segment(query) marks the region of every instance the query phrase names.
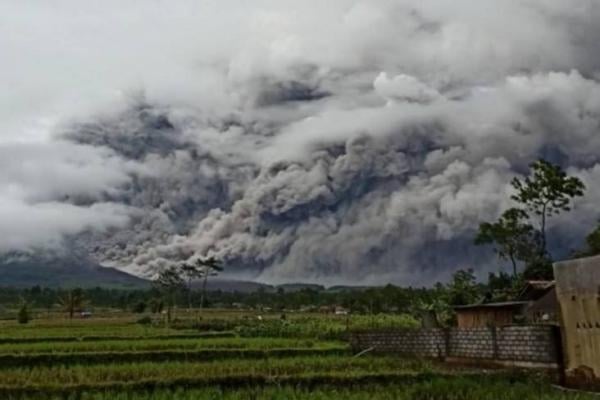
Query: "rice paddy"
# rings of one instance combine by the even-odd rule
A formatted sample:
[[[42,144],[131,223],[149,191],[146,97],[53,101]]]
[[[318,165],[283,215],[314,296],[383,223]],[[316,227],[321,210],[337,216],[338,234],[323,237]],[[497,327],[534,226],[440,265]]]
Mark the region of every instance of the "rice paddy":
[[[274,316],[263,318],[211,314],[198,324],[198,318],[183,319],[169,329],[160,320],[152,324],[137,324],[135,318],[97,318],[89,320],[70,320],[51,318],[23,326],[12,322],[0,322],[0,399],[41,399],[124,400],[170,399],[179,400],[206,399],[307,399],[367,399],[371,400],[412,399],[466,400],[485,399],[589,399],[585,396],[556,391],[546,381],[520,373],[451,368],[440,364],[418,359],[403,359],[393,355],[354,355],[344,340],[344,328],[349,325],[348,317],[316,316],[292,318],[284,321]],[[400,323],[392,317],[385,317],[389,321]]]

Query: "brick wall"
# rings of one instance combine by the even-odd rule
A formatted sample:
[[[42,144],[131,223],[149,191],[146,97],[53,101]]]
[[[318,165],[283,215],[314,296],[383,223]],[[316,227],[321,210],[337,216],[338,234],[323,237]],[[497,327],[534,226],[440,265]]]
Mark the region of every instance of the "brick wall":
[[[508,326],[495,328],[447,329],[399,330],[388,330],[353,332],[350,336],[351,346],[356,352],[371,348],[375,352],[388,353],[429,358],[451,358],[455,359],[495,361],[502,363],[512,363],[524,366],[528,363],[537,366],[544,363],[551,367],[559,361],[556,352],[558,338],[553,328],[549,326],[535,325],[537,326]]]

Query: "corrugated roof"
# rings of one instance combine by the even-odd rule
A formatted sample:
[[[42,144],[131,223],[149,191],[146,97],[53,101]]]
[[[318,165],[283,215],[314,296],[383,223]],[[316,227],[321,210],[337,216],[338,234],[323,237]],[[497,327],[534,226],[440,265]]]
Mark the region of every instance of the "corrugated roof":
[[[521,300],[535,301],[544,296],[548,291],[552,290],[555,286],[555,281],[543,280],[531,280],[525,282],[525,285],[519,294],[517,298]]]

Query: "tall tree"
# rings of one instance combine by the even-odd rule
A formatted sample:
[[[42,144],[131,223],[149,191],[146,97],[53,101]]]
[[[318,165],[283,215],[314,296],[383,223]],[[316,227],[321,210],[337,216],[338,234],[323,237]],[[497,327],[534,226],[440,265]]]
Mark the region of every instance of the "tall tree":
[[[187,286],[188,302],[188,311],[192,310],[193,280],[201,278],[204,276],[204,270],[203,266],[196,262],[191,264],[185,263],[180,266],[181,273],[185,277]]]
[[[76,311],[80,311],[84,305],[84,294],[82,288],[75,288],[68,291],[59,297],[59,303],[63,310],[68,313],[70,319],[72,319]]]
[[[512,196],[512,199],[522,204],[539,219],[540,235],[540,242],[538,254],[539,259],[548,258],[546,230],[548,218],[552,216],[571,209],[571,203],[573,198],[583,195],[585,187],[580,178],[567,176],[560,166],[552,164],[541,159],[530,165],[531,174],[522,180],[516,177],[512,180],[512,186],[516,189],[516,194]]]
[[[221,262],[214,257],[208,257],[206,258],[200,258],[196,260],[195,264],[198,270],[201,271],[201,277],[203,281],[202,286],[201,299],[200,304],[200,308],[204,308],[205,304],[207,284],[209,276],[214,276],[218,275],[218,273],[223,271],[224,269]]]
[[[503,213],[497,222],[491,223],[486,222],[481,224],[477,235],[475,239],[475,244],[479,245],[494,244],[494,250],[500,259],[511,262],[513,273],[513,277],[517,278],[517,261],[525,261],[529,258],[533,242],[534,229],[527,221],[528,217],[526,212],[520,209],[512,208]]]
[[[171,322],[172,309],[174,305],[176,293],[184,287],[184,282],[177,267],[171,266],[161,271],[155,279],[154,283],[156,287],[164,297],[167,305],[167,323]]]

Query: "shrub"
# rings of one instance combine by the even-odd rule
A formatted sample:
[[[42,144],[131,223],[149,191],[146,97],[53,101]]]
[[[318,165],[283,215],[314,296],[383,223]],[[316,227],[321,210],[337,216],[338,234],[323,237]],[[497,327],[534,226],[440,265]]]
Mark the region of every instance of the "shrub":
[[[30,320],[31,319],[27,304],[23,302],[23,304],[19,310],[17,316],[17,320],[19,324],[27,324]]]
[[[134,313],[138,313],[139,314],[144,313],[147,307],[146,303],[143,301],[141,301],[134,305],[134,306],[132,309],[133,314]]]
[[[138,323],[136,324],[145,325],[151,325],[152,323],[153,322],[151,317],[149,316],[145,316],[135,321]]]

